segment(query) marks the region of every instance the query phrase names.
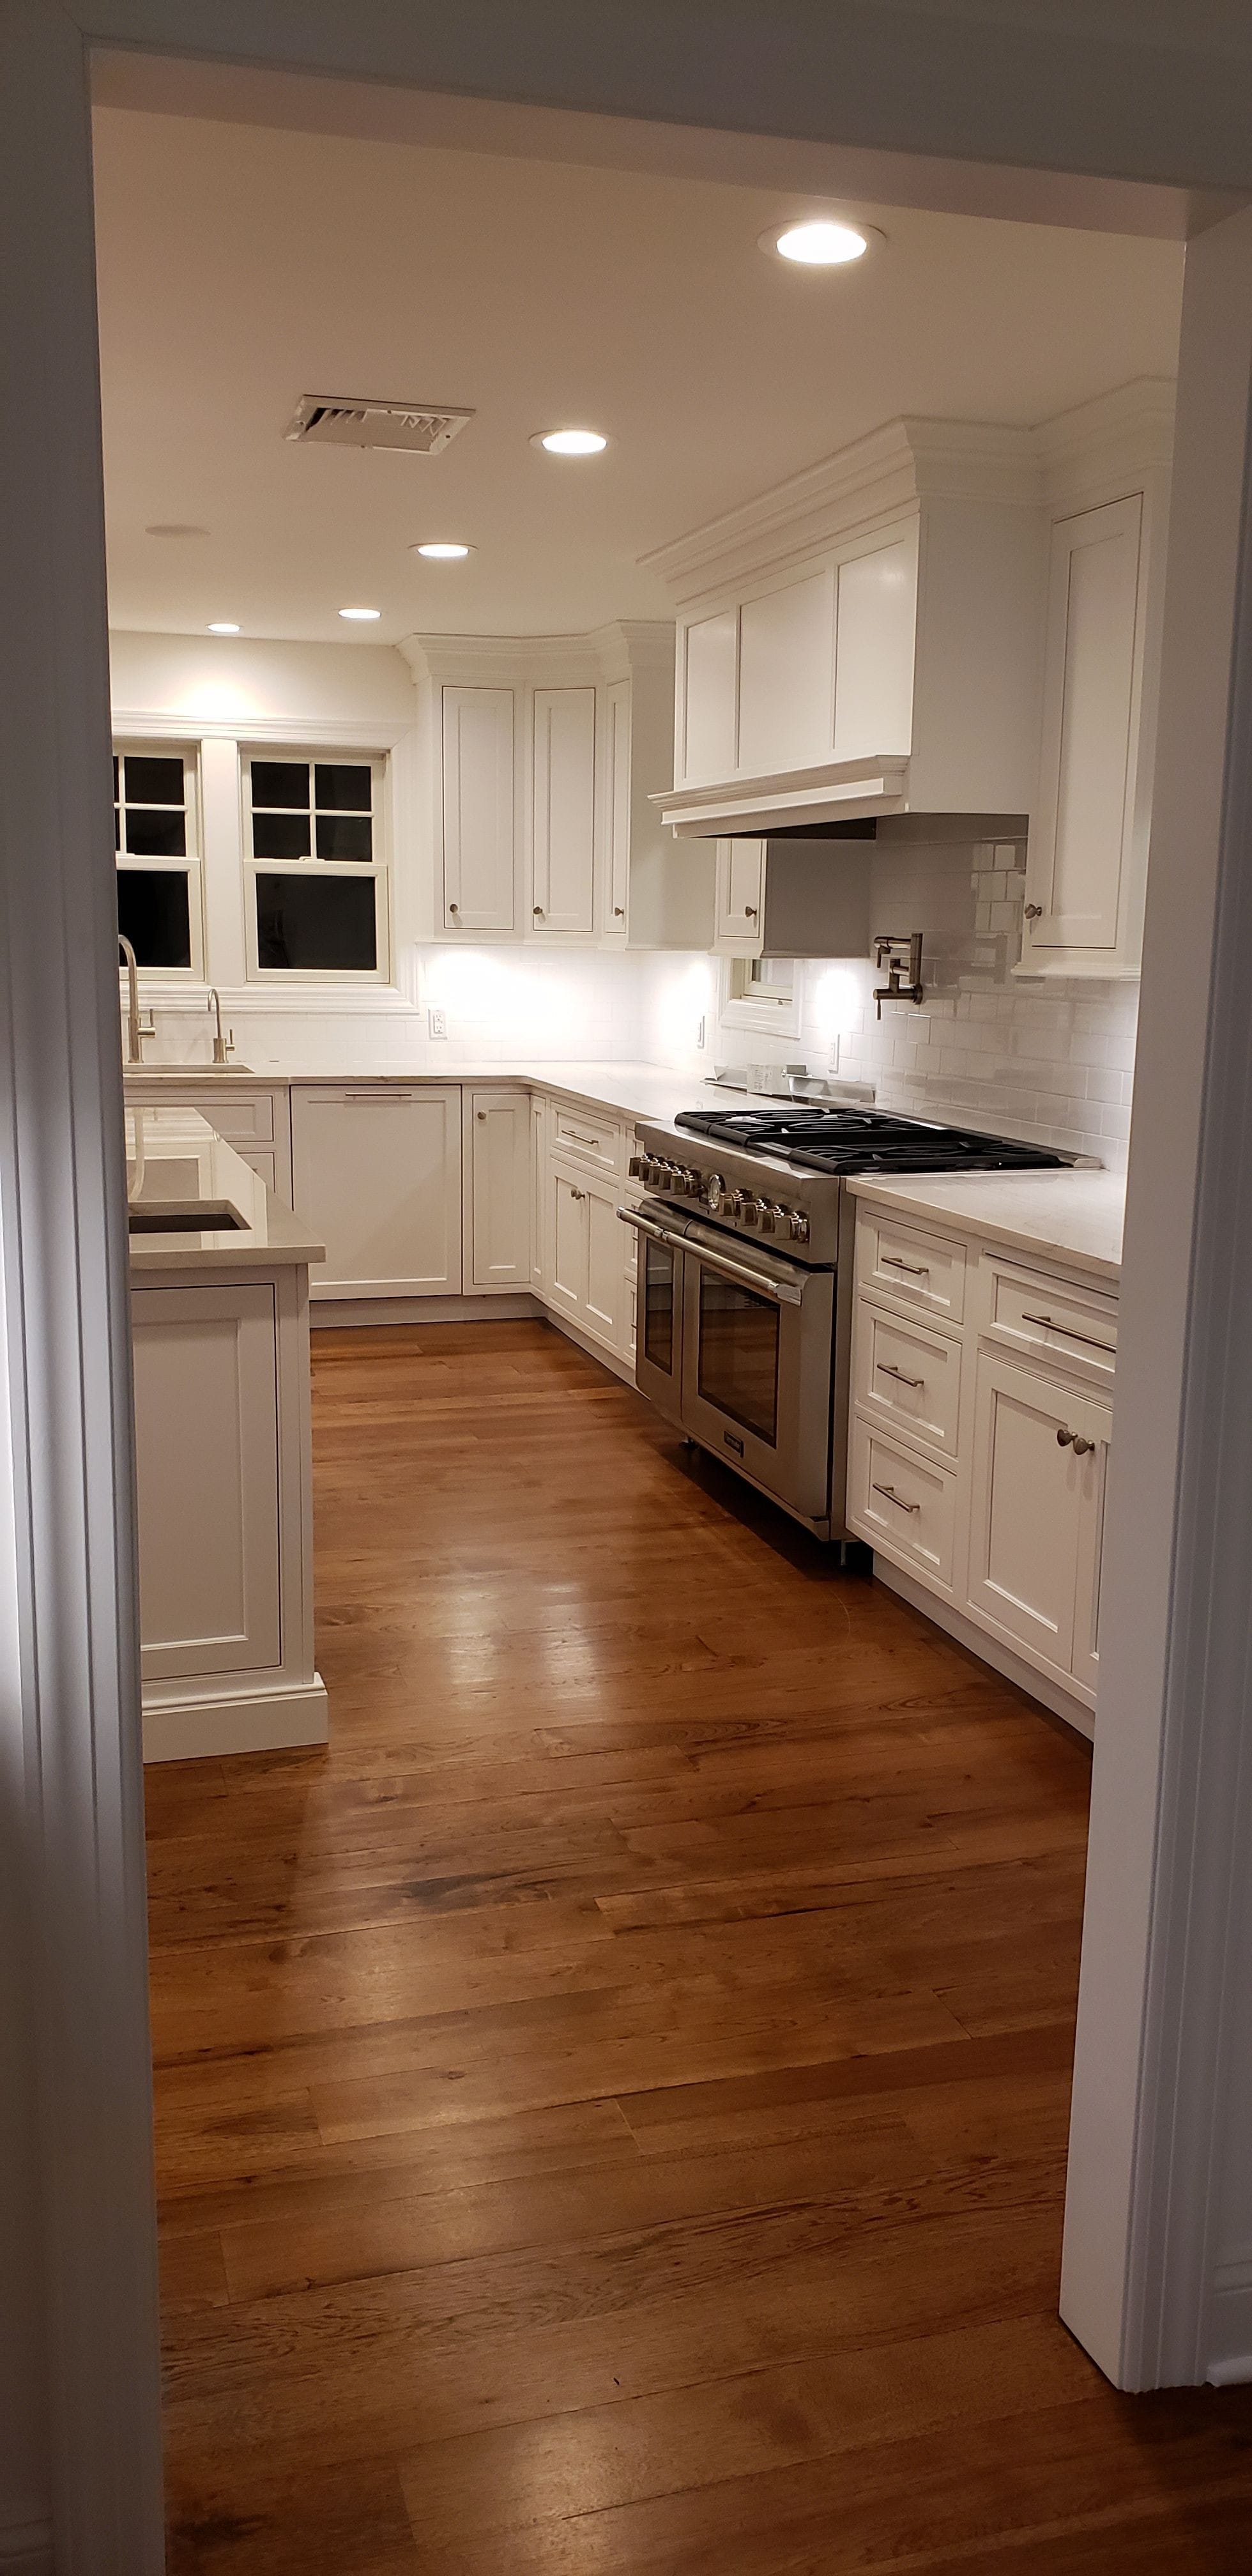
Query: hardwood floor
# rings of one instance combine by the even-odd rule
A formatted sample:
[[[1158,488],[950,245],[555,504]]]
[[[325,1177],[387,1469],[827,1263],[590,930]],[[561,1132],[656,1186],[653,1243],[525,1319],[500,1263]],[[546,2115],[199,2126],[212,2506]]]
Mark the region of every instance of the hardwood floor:
[[[1118,2398],[1055,2317],[1088,1773],[1086,1748],[877,1586],[835,1573],[821,1551],[672,1438],[636,1396],[542,1324],[509,1323],[314,1338],[319,1659],[332,1696],[329,1750],[167,1767],[149,1772],[152,1959],[173,2576],[841,2576],[849,2570],[957,2570],[963,2576],[1206,2576],[1252,2558],[1252,2390]]]

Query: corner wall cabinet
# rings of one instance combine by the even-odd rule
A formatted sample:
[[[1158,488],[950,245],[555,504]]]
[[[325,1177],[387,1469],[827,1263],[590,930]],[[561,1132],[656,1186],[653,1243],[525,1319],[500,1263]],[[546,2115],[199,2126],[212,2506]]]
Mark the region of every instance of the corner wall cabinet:
[[[861,1201],[858,1213],[847,1522],[883,1562],[932,1599],[941,1623],[1089,1734],[1099,1668],[1100,1573],[1117,1338],[1117,1292],[1100,1281],[923,1221],[874,1201]]]
[[[437,887],[444,927],[462,934],[508,936],[518,928],[518,829],[516,769],[517,703],[512,687],[446,686],[441,690],[439,738],[441,817]]]

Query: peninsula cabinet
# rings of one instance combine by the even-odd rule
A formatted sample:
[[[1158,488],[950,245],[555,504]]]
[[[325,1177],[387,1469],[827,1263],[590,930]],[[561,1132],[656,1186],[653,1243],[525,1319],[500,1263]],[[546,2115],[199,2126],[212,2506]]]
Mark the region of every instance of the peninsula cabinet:
[[[461,1086],[362,1081],[347,1085],[294,1085],[292,1092],[293,1204],[326,1249],[326,1259],[310,1269],[310,1295],[314,1300],[416,1297],[457,1294],[462,1287]]]
[[[1105,1494],[1112,1433],[1117,1330],[1117,1294],[1101,1280],[949,1230],[873,1200],[858,1205],[847,1509],[847,1525],[875,1549],[879,1572],[964,1642],[1089,1735],[1096,1696]]]

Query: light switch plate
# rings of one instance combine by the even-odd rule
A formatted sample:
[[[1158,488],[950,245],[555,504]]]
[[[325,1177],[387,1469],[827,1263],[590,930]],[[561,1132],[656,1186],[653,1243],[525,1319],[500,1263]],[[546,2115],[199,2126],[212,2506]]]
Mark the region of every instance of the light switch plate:
[[[430,1008],[428,1012],[429,1035],[432,1040],[447,1040],[447,1026],[446,1011],[441,1008]]]

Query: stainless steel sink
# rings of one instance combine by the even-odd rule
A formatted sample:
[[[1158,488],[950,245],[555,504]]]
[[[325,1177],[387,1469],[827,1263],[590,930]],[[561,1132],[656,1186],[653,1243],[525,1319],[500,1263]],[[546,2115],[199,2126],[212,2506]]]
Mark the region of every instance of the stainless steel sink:
[[[128,1227],[131,1234],[247,1230],[247,1221],[234,1206],[226,1202],[203,1202],[195,1206],[182,1203],[165,1206],[156,1201],[130,1203],[128,1210]]]

